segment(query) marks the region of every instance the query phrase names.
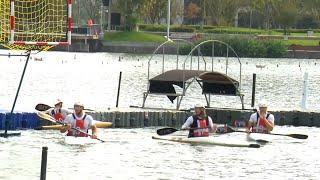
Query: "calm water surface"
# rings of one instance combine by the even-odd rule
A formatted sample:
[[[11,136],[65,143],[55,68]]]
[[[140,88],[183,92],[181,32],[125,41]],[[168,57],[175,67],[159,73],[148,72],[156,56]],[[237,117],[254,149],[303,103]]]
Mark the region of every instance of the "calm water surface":
[[[22,136],[5,139],[0,139],[0,179],[39,179],[40,170],[41,146],[49,147],[47,179],[185,179],[320,179],[319,129],[311,127],[276,127],[274,132],[287,133],[301,133],[310,135],[308,140],[300,140],[280,137],[259,149],[220,147],[212,146],[195,146],[184,144],[158,141],[150,139],[156,129],[116,129],[100,130],[100,137],[110,142],[97,144],[90,146],[71,146],[63,144],[63,135],[55,131],[36,131],[32,130],[22,131]],[[119,107],[142,106],[142,92],[146,91],[147,83],[147,62],[150,56],[140,56],[124,54],[96,53],[80,53],[48,52],[34,55],[31,57],[43,58],[43,61],[30,61],[17,103],[16,109],[23,111],[34,111],[34,106],[40,102],[51,104],[57,98],[64,99],[66,107],[70,107],[77,100],[83,101],[87,108],[102,110],[115,106],[119,72],[123,72]],[[309,72],[308,101],[308,110],[317,112],[320,108],[320,100],[319,91],[320,85],[319,60],[269,59],[242,59],[242,89],[245,96],[245,107],[250,107],[252,73],[257,73],[257,100],[264,98],[270,102],[270,108],[274,110],[285,109],[293,110],[300,109],[304,73]],[[10,109],[12,104],[24,64],[23,58],[5,57],[0,57],[0,109]],[[205,102],[200,89],[196,83],[187,91],[187,96],[181,104],[182,108],[191,108],[195,102]],[[211,100],[211,106],[241,108],[240,102],[238,97],[213,96]],[[155,107],[176,108],[166,97],[150,96],[147,101],[147,107]],[[213,65],[215,71],[225,72],[225,58],[207,58],[208,64],[207,69]],[[153,77],[161,72],[162,56],[156,56],[151,65]],[[228,72],[234,78],[239,79],[239,64],[230,58]],[[166,70],[175,68],[176,56],[167,56]],[[232,133],[226,136],[235,139],[244,140],[245,135],[240,133]],[[265,69],[256,68],[257,64],[265,65]]]
[[[319,128],[293,127],[276,127],[274,132],[287,133],[301,133],[310,135],[307,140],[299,140],[287,137],[277,137],[270,143],[258,149],[230,147],[193,145],[154,140],[150,137],[156,132],[154,128],[144,129],[116,129],[100,130],[99,137],[110,142],[84,146],[71,146],[63,143],[63,135],[56,131],[36,131],[32,130],[22,131],[22,136],[5,139],[0,139],[0,179],[38,179],[40,175],[41,151],[42,146],[48,146],[48,158],[47,179],[55,180],[60,179],[175,179],[289,179],[320,179],[319,132]],[[232,133],[224,136],[233,139],[245,140],[245,133]]]
[[[27,111],[34,111],[34,106],[40,102],[51,104],[57,98],[63,99],[67,107],[72,106],[75,101],[81,100],[89,108],[100,110],[115,107],[117,93],[119,73],[123,71],[121,86],[119,107],[142,106],[142,93],[146,91],[147,85],[147,74],[149,55],[112,54],[108,53],[77,53],[55,52],[42,52],[31,56],[44,59],[41,61],[30,61],[16,106],[16,110]],[[319,60],[277,59],[254,59],[242,58],[242,91],[245,96],[245,107],[250,108],[251,99],[252,77],[253,72],[257,74],[256,100],[265,99],[270,102],[270,108],[274,110],[284,109],[291,110],[299,110],[302,98],[303,76],[305,72],[309,73],[308,97],[307,102],[307,110],[314,111],[320,111],[320,100],[319,91],[320,85]],[[0,57],[0,109],[11,109],[24,64],[24,57]],[[187,96],[182,100],[181,108],[191,108],[196,102],[205,103],[205,99],[202,95],[201,89],[197,83],[193,83],[187,92]],[[241,108],[239,97],[221,96],[211,96],[211,107],[222,107]],[[147,107],[175,108],[176,103],[172,104],[167,97],[150,95],[145,103]],[[208,71],[212,69],[225,73],[226,58],[212,58],[206,57]],[[161,73],[162,55],[157,55],[151,62],[151,69],[150,78]],[[235,59],[229,58],[228,74],[239,81],[239,64]],[[166,55],[165,71],[176,68],[176,56]],[[186,57],[182,56],[178,59],[180,68]],[[197,68],[197,58],[193,58],[193,69]],[[185,67],[190,70],[190,60],[188,60]],[[204,69],[204,63],[200,64],[200,69]],[[266,65],[261,69],[255,65]],[[7,53],[7,51],[0,51],[0,53]],[[178,92],[182,90],[177,88]]]

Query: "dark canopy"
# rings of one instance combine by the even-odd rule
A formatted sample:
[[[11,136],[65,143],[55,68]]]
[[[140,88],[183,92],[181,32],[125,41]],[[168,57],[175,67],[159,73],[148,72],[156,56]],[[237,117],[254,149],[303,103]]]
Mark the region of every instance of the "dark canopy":
[[[197,78],[198,81],[202,83],[202,93],[205,94],[233,95],[237,95],[237,91],[239,84],[237,81],[221,73],[217,72],[200,71],[194,70],[170,70],[153,78],[149,80],[149,93],[173,94],[177,94],[173,86],[176,85],[183,88],[183,83],[193,78]],[[168,95],[168,97],[172,103],[178,95]]]

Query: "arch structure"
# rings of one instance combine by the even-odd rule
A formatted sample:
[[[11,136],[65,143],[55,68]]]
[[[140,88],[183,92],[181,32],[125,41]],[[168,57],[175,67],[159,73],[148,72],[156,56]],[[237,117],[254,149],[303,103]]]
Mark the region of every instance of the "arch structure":
[[[149,94],[160,95],[165,95],[173,103],[175,99],[177,103],[176,109],[179,109],[184,96],[186,95],[186,92],[192,83],[198,83],[200,86],[207,103],[207,107],[210,107],[210,95],[216,95],[239,96],[241,101],[242,107],[244,110],[243,96],[241,93],[241,63],[240,59],[232,47],[226,43],[218,40],[207,40],[195,45],[191,44],[191,49],[188,55],[186,56],[184,61],[179,65],[179,61],[177,57],[176,67],[172,69],[164,70],[169,66],[165,66],[165,62],[164,58],[162,62],[161,72],[151,78],[151,62],[155,54],[166,44],[170,42],[180,41],[182,40],[170,40],[158,46],[148,61],[148,80],[147,91],[143,93],[143,102],[142,106],[144,109],[147,98]],[[223,72],[214,71],[214,46],[218,43],[226,46],[226,60],[225,71]],[[236,60],[239,65],[239,75],[238,79],[228,76],[229,60],[229,52],[233,52],[234,56],[233,60]],[[213,67],[207,67],[208,61],[201,53],[201,47],[206,44],[212,45],[211,66]],[[182,92],[178,93],[174,86],[182,87]],[[196,59],[199,61],[194,61],[195,57],[195,54],[197,54]],[[159,64],[157,64],[157,69],[159,69]],[[177,51],[179,53],[179,47]]]

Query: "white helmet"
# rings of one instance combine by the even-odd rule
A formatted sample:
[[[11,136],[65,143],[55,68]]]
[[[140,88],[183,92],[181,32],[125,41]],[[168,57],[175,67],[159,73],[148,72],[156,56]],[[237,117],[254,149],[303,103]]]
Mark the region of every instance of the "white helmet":
[[[200,104],[195,104],[195,106],[193,107],[198,108],[204,108],[206,107]]]
[[[80,106],[84,107],[84,104],[78,101],[79,102],[75,102],[74,105],[75,106]]]
[[[264,107],[268,107],[268,105],[266,101],[265,100],[261,100],[258,106],[260,107],[258,108]]]
[[[64,103],[63,102],[61,99],[57,99],[54,101],[54,105],[56,105],[60,103]]]

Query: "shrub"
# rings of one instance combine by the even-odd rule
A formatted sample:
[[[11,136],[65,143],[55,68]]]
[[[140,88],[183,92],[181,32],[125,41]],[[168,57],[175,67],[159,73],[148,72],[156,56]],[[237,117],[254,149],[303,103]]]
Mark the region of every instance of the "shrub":
[[[266,41],[268,40],[263,41],[244,38],[234,37],[224,37],[219,39],[219,40],[224,42],[230,45],[235,51],[239,57],[265,58],[279,58],[284,57],[287,51],[286,46],[280,41]],[[219,43],[214,43],[214,56],[227,56],[226,45]],[[206,43],[201,46],[201,53],[206,56],[212,56],[212,43]],[[184,55],[189,54],[191,49],[190,45],[184,45],[180,50],[180,54]],[[236,56],[233,52],[229,50],[229,56],[234,57]],[[193,53],[196,55],[197,51]]]

